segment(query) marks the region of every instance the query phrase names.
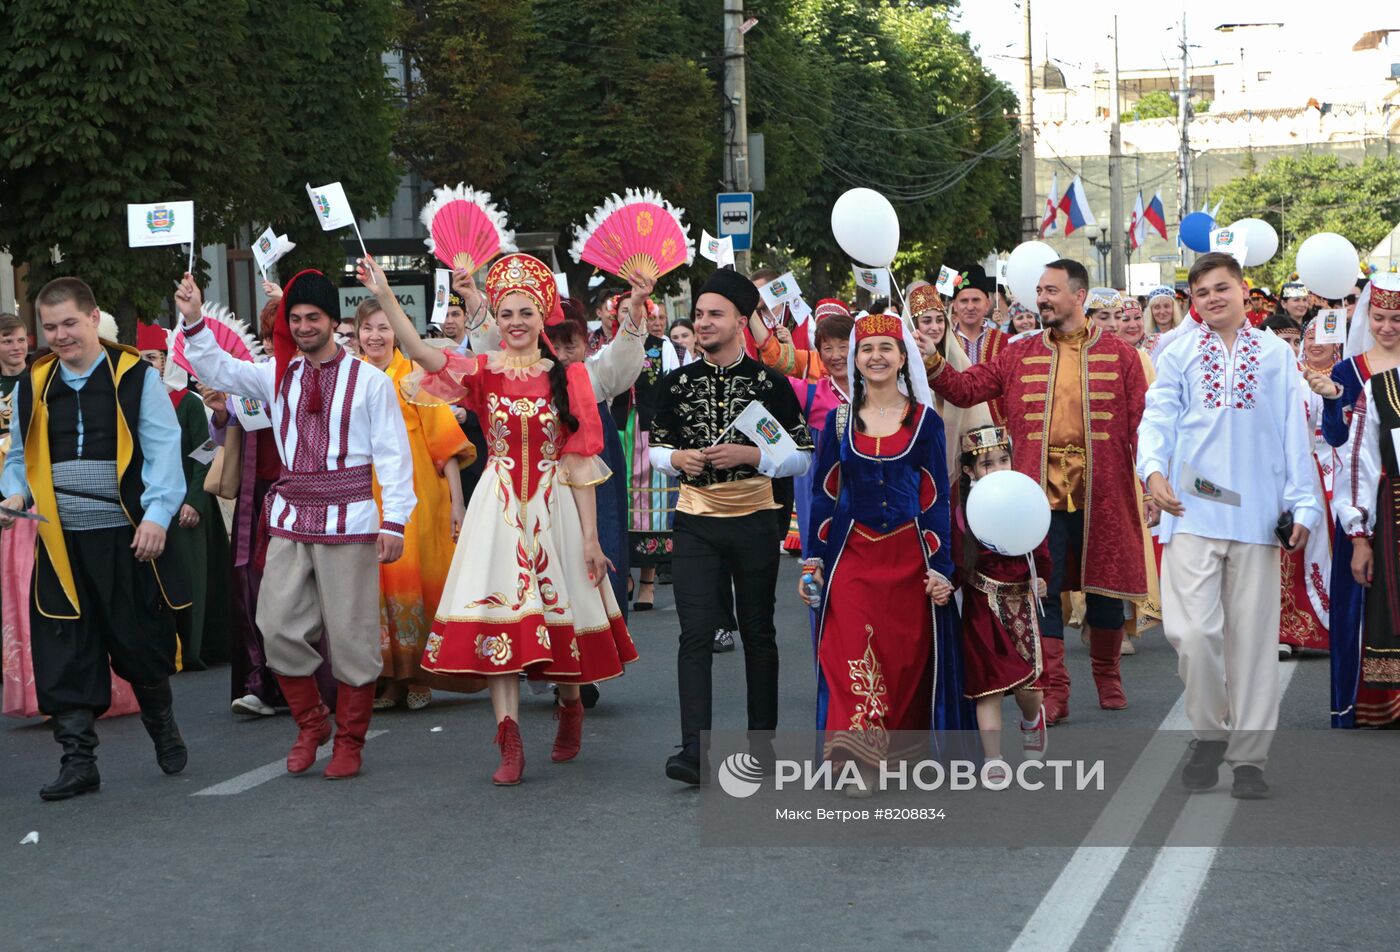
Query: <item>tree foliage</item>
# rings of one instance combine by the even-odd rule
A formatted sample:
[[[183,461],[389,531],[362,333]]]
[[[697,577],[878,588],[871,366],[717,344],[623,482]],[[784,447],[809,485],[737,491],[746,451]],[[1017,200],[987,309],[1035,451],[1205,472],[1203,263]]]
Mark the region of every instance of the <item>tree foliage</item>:
[[[1369,157],[1360,163],[1346,165],[1334,154],[1320,152],[1278,157],[1256,171],[1215,188],[1211,196],[1222,203],[1217,219],[1225,224],[1246,217],[1260,218],[1270,223],[1280,235],[1280,249],[1272,261],[1247,270],[1250,279],[1275,287],[1294,274],[1297,248],[1307,237],[1320,232],[1335,232],[1349,239],[1363,257],[1394,228],[1400,217],[1400,157]]]
[[[33,291],[55,275],[78,274],[93,286],[103,306],[116,312],[128,334],[136,312],[155,313],[186,264],[179,248],[130,250],[126,247],[125,204],[193,199],[196,207],[196,239],[202,244],[230,242],[250,223],[272,223],[296,233],[297,261],[324,265],[340,262],[333,238],[321,235],[305,197],[303,182],[341,179],[362,214],[388,203],[398,175],[388,155],[394,108],[380,56],[393,33],[391,0],[104,0],[8,0],[0,33],[0,61],[6,64],[6,81],[0,85],[0,242],[19,263],[28,263]]]
[[[722,133],[734,116],[723,96],[722,15],[712,0],[656,4],[617,0],[530,0],[521,3],[414,0],[407,42],[425,53],[462,48],[477,52],[424,72],[411,100],[399,151],[432,181],[464,181],[489,189],[507,205],[517,230],[558,232],[561,261],[573,227],[609,194],[627,187],[652,187],[687,210],[693,234],[714,229],[714,196],[723,181]],[[758,261],[809,264],[818,293],[849,283],[849,266],[829,233],[830,205],[847,188],[863,184],[886,193],[899,209],[903,234],[902,279],[935,267],[944,258],[964,263],[1017,241],[1019,202],[1014,96],[987,72],[941,6],[870,0],[747,0],[744,11],[759,22],[747,35],[749,131],[765,137],[766,189],[757,196],[756,248]],[[476,92],[485,71],[510,105],[484,110]]]

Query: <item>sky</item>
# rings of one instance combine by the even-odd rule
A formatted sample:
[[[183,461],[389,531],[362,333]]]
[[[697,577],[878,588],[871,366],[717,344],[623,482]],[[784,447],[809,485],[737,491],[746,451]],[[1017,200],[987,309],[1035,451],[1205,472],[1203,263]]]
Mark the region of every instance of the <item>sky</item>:
[[[1047,45],[1053,60],[1064,69],[1070,86],[1086,80],[1096,65],[1112,66],[1113,15],[1118,15],[1120,69],[1174,67],[1179,62],[1177,45],[1181,13],[1185,12],[1188,38],[1195,63],[1233,62],[1238,44],[1232,37],[1214,31],[1222,23],[1282,22],[1294,36],[1352,42],[1368,29],[1400,26],[1400,8],[1387,15],[1387,5],[1349,0],[1328,0],[1325,17],[1318,14],[1324,7],[1313,0],[1187,0],[1157,4],[1146,0],[1102,0],[1090,4],[1080,0],[1031,0],[1034,64],[1043,64]],[[1020,0],[961,0],[961,9],[955,19],[970,35],[991,71],[1018,90],[1022,82],[1022,28]]]

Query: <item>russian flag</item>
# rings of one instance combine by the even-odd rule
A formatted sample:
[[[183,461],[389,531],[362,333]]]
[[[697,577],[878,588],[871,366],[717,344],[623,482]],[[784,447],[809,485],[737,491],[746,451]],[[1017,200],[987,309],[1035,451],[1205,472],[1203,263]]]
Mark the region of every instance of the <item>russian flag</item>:
[[[1167,228],[1165,220],[1161,193],[1160,188],[1156,193],[1144,212],[1143,219],[1147,225],[1150,225],[1165,240],[1167,236]]]
[[[1058,176],[1056,172],[1052,177],[1052,185],[1046,202],[1045,213],[1040,226],[1039,237],[1043,238],[1048,234],[1052,234],[1058,230],[1057,223],[1059,199],[1058,192]]]
[[[1067,237],[1079,228],[1097,224],[1089,205],[1080,177],[1076,175],[1059,202],[1059,209],[1065,213],[1067,220],[1064,233]]]

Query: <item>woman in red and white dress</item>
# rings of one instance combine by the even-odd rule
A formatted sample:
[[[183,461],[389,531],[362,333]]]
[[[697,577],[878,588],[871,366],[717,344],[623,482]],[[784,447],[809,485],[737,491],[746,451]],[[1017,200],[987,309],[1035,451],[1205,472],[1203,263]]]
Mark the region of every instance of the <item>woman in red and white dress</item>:
[[[519,730],[519,674],[559,684],[558,730],[551,758],[557,763],[573,759],[580,749],[583,714],[579,686],[617,677],[637,655],[608,580],[608,564],[597,539],[595,487],[612,475],[598,456],[603,447],[602,423],[586,365],[581,362],[567,367],[546,355],[545,323],[563,319],[552,269],[529,255],[513,254],[498,260],[487,273],[486,297],[500,333],[503,349],[468,357],[426,346],[388,288],[388,281],[372,258],[360,262],[359,279],[379,299],[404,354],[424,370],[420,379],[403,381],[405,395],[417,402],[460,403],[480,418],[489,450],[485,470],[473,494],[421,664],[426,673],[485,676],[497,722],[501,762],[492,779],[498,785],[516,785],[523,774],[524,756]],[[470,312],[481,304],[481,296],[473,282],[458,283]],[[652,282],[635,282],[634,293],[645,300]]]

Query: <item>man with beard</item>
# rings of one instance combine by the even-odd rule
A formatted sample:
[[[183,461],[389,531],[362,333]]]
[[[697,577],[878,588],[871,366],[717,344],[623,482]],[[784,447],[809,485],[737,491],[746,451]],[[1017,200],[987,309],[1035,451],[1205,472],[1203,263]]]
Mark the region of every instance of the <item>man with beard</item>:
[[[286,762],[289,773],[302,773],[315,762],[317,748],[331,736],[331,726],[313,675],[323,660],[314,646],[323,635],[329,639],[332,670],[338,683],[335,745],[324,776],[333,780],[357,775],[381,663],[378,563],[394,563],[403,553],[403,530],[415,506],[409,441],[394,388],[388,377],[368,363],[350,358],[331,333],[339,304],[336,288],[319,271],[302,271],[286,285],[273,329],[274,361],[258,364],[237,360],[222,350],[201,319],[201,292],[187,273],[175,295],[183,320],[187,357],[200,380],[215,389],[268,403],[284,471],[270,491],[266,514],[270,536],[256,622],[265,635],[268,659],[300,731]],[[372,492],[372,477],[379,481],[383,506],[382,520]]]
[[[704,358],[672,372],[660,381],[649,450],[652,467],[681,479],[674,526],[673,564],[675,600],[681,626],[678,666],[682,737],[681,752],[667,759],[666,776],[691,785],[701,783],[700,735],[711,728],[713,635],[726,621],[717,592],[732,583],[738,624],[744,648],[749,730],[770,737],[777,725],[778,657],[774,619],[775,592],[780,556],[779,543],[787,527],[772,483],[807,471],[814,447],[795,394],[787,379],[745,354],[744,324],[760,303],[755,283],[729,269],[720,269],[705,283],[695,301],[695,329]],[[798,451],[778,465],[732,424],[752,401],[758,401],[795,442]]]
[[[1143,491],[1134,474],[1134,436],[1143,412],[1147,386],[1142,363],[1133,348],[1086,319],[1084,311],[1089,276],[1081,264],[1067,258],[1048,264],[1037,286],[1037,303],[1045,330],[1007,345],[994,359],[957,372],[938,354],[924,358],[933,391],[961,408],[1003,397],[1011,411],[1006,424],[1012,434],[1014,468],[1041,483],[1052,508],[1049,547],[1053,567],[1040,623],[1045,663],[1045,704],[1048,724],[1068,717],[1069,679],[1065,665],[1060,593],[1074,589],[1085,592],[1093,673],[1102,709],[1126,708],[1118,662],[1124,630],[1123,599],[1138,600],[1147,594],[1139,497]]]

